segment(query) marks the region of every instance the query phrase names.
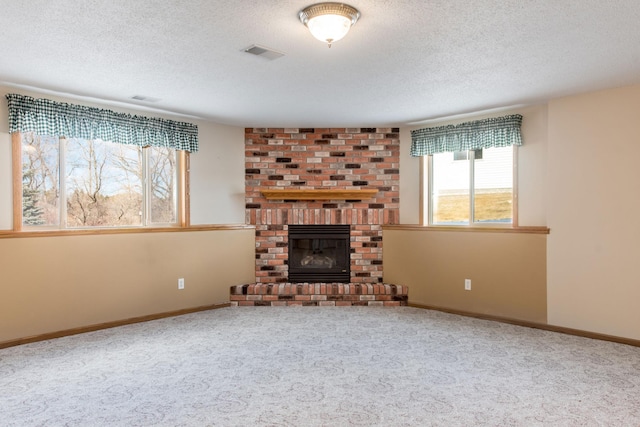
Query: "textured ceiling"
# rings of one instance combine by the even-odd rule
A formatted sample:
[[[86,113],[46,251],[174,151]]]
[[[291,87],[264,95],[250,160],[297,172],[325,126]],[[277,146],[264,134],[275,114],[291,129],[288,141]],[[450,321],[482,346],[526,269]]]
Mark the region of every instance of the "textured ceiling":
[[[8,85],[134,105],[146,105],[169,112],[189,115],[233,125],[299,127],[397,125],[506,106],[537,103],[565,95],[640,82],[640,4],[639,0],[350,0],[363,15],[348,35],[330,48],[315,40],[298,20],[296,12],[314,2],[299,0],[28,0],[0,0],[0,82]],[[286,54],[272,61],[243,52],[255,43]],[[130,100],[136,95],[161,99],[153,104]]]

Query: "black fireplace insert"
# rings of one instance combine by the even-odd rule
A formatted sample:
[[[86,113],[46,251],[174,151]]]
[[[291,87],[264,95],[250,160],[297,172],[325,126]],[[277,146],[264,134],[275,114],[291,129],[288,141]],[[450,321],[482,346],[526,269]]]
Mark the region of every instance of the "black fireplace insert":
[[[289,281],[295,283],[329,283],[333,282],[346,283],[350,282],[350,225],[288,225],[289,250],[288,271]]]

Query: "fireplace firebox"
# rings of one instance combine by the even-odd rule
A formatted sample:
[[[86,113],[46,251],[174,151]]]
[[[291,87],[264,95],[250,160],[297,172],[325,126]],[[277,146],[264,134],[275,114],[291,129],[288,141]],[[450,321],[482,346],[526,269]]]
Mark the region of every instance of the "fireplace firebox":
[[[350,225],[288,225],[289,248],[288,271],[289,281],[295,283],[329,283],[333,282],[344,283],[350,283]]]

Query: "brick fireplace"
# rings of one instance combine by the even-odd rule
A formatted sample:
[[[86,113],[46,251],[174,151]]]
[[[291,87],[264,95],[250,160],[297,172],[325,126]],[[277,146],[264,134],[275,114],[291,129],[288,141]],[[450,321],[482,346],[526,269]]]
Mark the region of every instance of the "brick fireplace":
[[[349,300],[359,304],[374,305],[400,305],[406,302],[406,287],[382,284],[382,225],[399,223],[399,176],[400,142],[398,128],[328,128],[324,129],[246,128],[245,133],[245,182],[246,222],[256,226],[256,283],[232,288],[232,303],[239,305],[250,305],[252,301],[260,302],[287,299],[309,305],[315,300],[320,305],[348,305]],[[350,233],[349,252],[350,261],[349,278],[342,285],[296,284],[289,281],[289,225],[347,225]],[[318,195],[319,191],[332,193]],[[341,304],[331,304],[339,299]],[[310,195],[311,190],[320,190]],[[319,292],[310,292],[317,287]]]
[[[288,282],[288,225],[339,224],[350,225],[350,284],[380,284],[383,276],[382,253],[382,225],[399,223],[399,128],[330,128],[325,129],[247,128],[245,132],[246,202],[246,222],[256,226],[256,284],[283,284]],[[348,195],[326,200],[304,200],[296,196],[265,196],[261,191],[274,190],[345,190]],[[374,190],[364,196],[357,190]]]

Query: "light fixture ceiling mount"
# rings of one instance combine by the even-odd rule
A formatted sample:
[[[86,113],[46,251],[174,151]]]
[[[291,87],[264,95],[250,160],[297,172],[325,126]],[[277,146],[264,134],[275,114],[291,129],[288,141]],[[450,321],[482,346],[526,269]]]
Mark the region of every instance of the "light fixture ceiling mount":
[[[343,38],[360,17],[360,12],[351,6],[341,3],[326,2],[311,5],[300,11],[298,15],[300,20],[310,31],[314,38],[327,43],[330,48],[331,44]]]

